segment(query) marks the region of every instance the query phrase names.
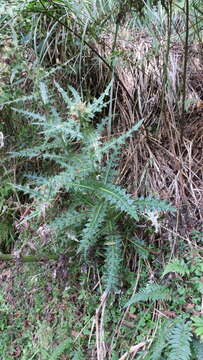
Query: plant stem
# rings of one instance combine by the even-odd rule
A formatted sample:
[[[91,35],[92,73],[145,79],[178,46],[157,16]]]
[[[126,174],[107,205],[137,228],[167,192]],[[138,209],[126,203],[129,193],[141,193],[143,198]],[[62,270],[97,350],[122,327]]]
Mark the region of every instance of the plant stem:
[[[18,256],[11,254],[2,254],[1,252],[0,257],[0,261],[18,261],[18,260],[24,263],[39,262],[45,262],[51,260],[58,260],[59,258],[59,256],[58,255],[50,254],[40,254],[33,256],[35,255],[23,255],[18,257]]]

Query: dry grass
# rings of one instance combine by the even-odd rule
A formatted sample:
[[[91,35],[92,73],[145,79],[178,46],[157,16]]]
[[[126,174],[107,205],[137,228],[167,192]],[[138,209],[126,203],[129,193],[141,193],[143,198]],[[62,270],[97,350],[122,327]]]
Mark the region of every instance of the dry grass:
[[[201,76],[203,69],[202,55],[197,42],[190,45],[187,71],[186,94],[186,110],[182,119],[182,94],[184,45],[176,40],[172,41],[170,45],[167,68],[167,81],[164,81],[164,63],[167,49],[166,42],[163,40],[158,49],[155,49],[154,40],[150,35],[142,31],[135,36],[128,30],[123,29],[118,40],[118,50],[123,51],[116,68],[116,72],[128,92],[115,81],[115,96],[114,113],[120,114],[114,117],[112,133],[116,134],[125,131],[141,118],[145,119],[143,128],[139,134],[130,139],[123,150],[120,165],[120,182],[125,185],[134,196],[151,195],[164,199],[174,204],[178,210],[176,219],[170,219],[170,229],[181,236],[190,237],[192,230],[202,231],[203,215],[203,170],[202,166],[203,128],[202,118],[203,108],[202,96],[203,80]],[[97,49],[105,58],[110,53],[112,39],[108,36],[102,40],[103,45],[97,45]],[[105,67],[101,65],[97,75],[101,81],[105,79]]]

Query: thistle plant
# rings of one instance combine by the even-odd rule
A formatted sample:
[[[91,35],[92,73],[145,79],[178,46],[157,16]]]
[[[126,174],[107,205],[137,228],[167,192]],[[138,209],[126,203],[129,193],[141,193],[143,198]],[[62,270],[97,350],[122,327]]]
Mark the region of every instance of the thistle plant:
[[[15,108],[14,110],[31,119],[34,125],[38,127],[41,138],[41,142],[36,146],[13,154],[13,156],[32,158],[40,158],[44,161],[56,164],[50,175],[40,174],[32,174],[27,177],[27,185],[15,185],[18,189],[28,193],[33,200],[33,213],[29,216],[42,216],[54,231],[56,238],[65,237],[67,242],[76,240],[79,246],[77,251],[87,260],[92,248],[99,249],[103,253],[104,263],[104,280],[107,291],[115,290],[119,282],[119,275],[122,265],[122,233],[120,223],[123,216],[134,221],[135,226],[141,215],[149,211],[165,211],[173,209],[166,202],[151,198],[139,198],[135,199],[116,183],[119,158],[119,153],[127,138],[140,128],[143,120],[139,121],[128,131],[118,137],[105,141],[102,136],[110,119],[106,116],[94,127],[92,121],[97,113],[101,113],[109,104],[109,92],[112,84],[110,84],[99,98],[88,103],[83,101],[77,91],[70,86],[67,93],[56,81],[54,85],[63,105],[60,112],[54,102],[54,98],[49,92],[45,83],[40,83],[40,94],[45,110],[37,113]],[[46,216],[47,209],[52,207],[62,192],[68,194],[69,201],[63,212],[51,219]]]

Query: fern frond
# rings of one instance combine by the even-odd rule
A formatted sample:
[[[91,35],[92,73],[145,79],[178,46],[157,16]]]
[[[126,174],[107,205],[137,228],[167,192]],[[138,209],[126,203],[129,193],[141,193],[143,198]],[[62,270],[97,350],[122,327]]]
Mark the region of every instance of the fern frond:
[[[154,343],[150,349],[150,355],[149,359],[152,360],[159,360],[164,350],[167,346],[167,343],[169,331],[170,327],[171,327],[172,321],[168,320],[169,321],[165,321],[163,325],[161,327],[157,335]]]
[[[83,253],[86,257],[87,252],[91,246],[95,243],[98,237],[100,228],[105,217],[106,213],[106,209],[107,207],[104,201],[101,201],[90,210],[89,215],[88,221],[82,232],[82,238],[80,244],[79,251]]]
[[[203,341],[203,319],[202,317],[194,316],[192,318],[193,323],[192,324],[195,329],[194,328],[194,333],[198,336],[200,337],[201,341]]]
[[[192,342],[192,347],[194,350],[196,358],[196,360],[202,360],[203,358],[203,343],[195,339]]]
[[[168,288],[164,286],[153,283],[151,284],[147,284],[147,286],[146,287],[139,290],[125,305],[125,307],[127,307],[135,303],[140,302],[145,302],[150,301],[154,302],[160,300],[169,300],[170,298],[170,293]]]
[[[168,339],[170,351],[169,353],[168,360],[190,360],[191,352],[190,343],[192,339],[192,337],[191,328],[189,324],[184,322],[182,319],[179,319],[176,324],[171,330],[169,336],[169,341]]]
[[[120,235],[109,235],[107,238],[107,244],[105,256],[104,278],[104,284],[107,291],[116,291],[118,287],[119,283],[119,276],[121,268],[122,257],[121,244],[121,240],[119,236]],[[112,223],[109,224],[110,227],[109,232],[116,231],[113,227]]]
[[[181,275],[181,276],[188,275],[189,275],[189,269],[187,265],[184,261],[185,260],[181,259],[176,258],[176,259],[171,260],[166,266],[162,276],[163,277],[167,274],[171,272],[175,272]]]

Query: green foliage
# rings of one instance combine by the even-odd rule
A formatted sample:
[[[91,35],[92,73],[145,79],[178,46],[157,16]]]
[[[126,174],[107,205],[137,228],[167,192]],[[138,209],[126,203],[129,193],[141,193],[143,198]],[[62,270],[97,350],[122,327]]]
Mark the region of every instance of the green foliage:
[[[126,192],[125,190],[121,188],[117,185],[111,184],[104,184],[99,181],[95,182],[91,181],[92,182],[68,183],[66,184],[71,188],[75,188],[79,190],[89,190],[99,195],[106,200],[112,205],[116,207],[116,209],[127,213],[130,216],[136,220],[138,220],[138,215],[137,217],[136,209],[134,206],[134,202]]]
[[[174,259],[167,264],[163,273],[162,277],[171,272],[175,272],[182,276],[188,275],[190,271],[188,267],[188,266],[183,259],[176,259],[178,258]]]
[[[203,243],[203,232],[198,231],[194,230],[192,232],[192,238],[196,240],[198,242]]]
[[[72,344],[72,340],[69,338],[63,341],[57,346],[56,347],[53,352],[54,353],[50,354],[50,360],[58,360],[62,354],[63,354],[65,350],[69,352],[71,351]]]
[[[121,262],[122,256],[121,243],[121,239],[119,238],[119,234],[111,235],[107,236],[106,248],[105,257],[104,283],[107,290],[110,291],[114,291],[118,289],[119,287],[119,279],[121,272]],[[109,233],[116,230],[117,229],[113,229],[112,223],[108,224],[109,229]]]
[[[182,319],[178,319],[178,320],[174,327],[170,331],[168,343],[169,343],[169,353],[168,360],[175,360],[173,359],[182,360],[189,360],[191,355],[191,351],[190,344],[192,337],[191,328],[189,324],[184,322]]]
[[[170,360],[174,359],[181,360],[190,360],[195,359],[192,355],[193,348],[197,345],[198,349],[199,344],[196,344],[196,340],[193,339],[192,334],[192,330],[190,322],[185,322],[182,318],[178,318],[174,321],[170,320],[165,320],[160,327],[154,342],[150,349],[149,354],[146,358],[150,360],[158,360],[165,359]],[[197,351],[195,352],[197,354]]]
[[[5,252],[10,252],[11,249],[12,237],[13,232],[12,221],[11,217],[7,216],[1,216],[0,227],[1,238],[0,241],[0,251]]]
[[[116,184],[116,173],[115,169],[120,147],[133,132],[138,130],[142,122],[140,121],[124,134],[112,140],[102,143],[101,134],[110,119],[106,118],[94,128],[92,124],[92,120],[97,112],[99,112],[108,105],[107,97],[111,87],[111,83],[100,97],[90,102],[83,102],[77,91],[69,86],[68,93],[55,81],[55,87],[65,103],[63,110],[59,111],[53,104],[53,96],[48,94],[48,89],[45,83],[40,82],[40,95],[45,108],[45,112],[36,113],[21,109],[14,109],[19,113],[32,119],[34,125],[38,126],[43,142],[35,147],[11,155],[16,157],[41,158],[56,164],[54,174],[48,175],[27,175],[27,186],[17,185],[17,189],[21,190],[33,197],[34,213],[28,216],[45,216],[46,209],[51,208],[61,192],[67,193],[69,197],[66,211],[52,222],[50,220],[50,226],[55,227],[55,232],[58,237],[64,231],[69,239],[79,239],[79,250],[86,259],[93,246],[105,248],[100,241],[103,237],[107,246],[107,251],[105,251],[105,283],[108,290],[116,290],[120,266],[122,262],[121,233],[119,229],[117,236],[111,235],[117,227],[121,218],[124,214],[128,217],[137,221],[140,215],[150,210],[161,211],[173,210],[171,206],[162,201],[148,197],[134,200],[123,188]],[[161,298],[165,298],[165,289],[160,289]],[[157,297],[149,293],[148,299]],[[109,156],[109,161],[104,161],[104,156]]]
[[[154,302],[160,300],[167,300],[170,298],[170,294],[169,289],[165,286],[153,283],[149,283],[146,287],[139,290],[129,301],[125,306],[126,307],[138,302],[145,302],[150,301]]]
[[[82,231],[81,238],[80,246],[79,250],[85,254],[87,254],[88,249],[96,242],[100,234],[100,229],[105,218],[106,214],[106,208],[107,206],[104,201],[100,201],[96,206],[92,206],[90,210],[88,215],[88,219],[86,224]]]
[[[0,293],[0,333],[6,330],[6,329],[8,325],[9,317],[8,317],[10,309],[10,307],[6,302],[2,295]],[[0,344],[0,348],[1,350],[1,346]]]
[[[120,326],[122,316],[120,303],[125,303],[132,292],[128,288],[112,297],[110,308],[104,316],[107,337],[112,338],[114,331],[116,340],[109,358],[116,359],[133,344],[154,339],[154,343],[146,356],[147,360],[203,360],[203,343],[191,339],[191,332],[202,338],[202,317],[192,317],[192,324],[179,319],[162,323],[162,318],[152,320],[152,306],[154,306],[153,314],[163,313],[162,305],[167,306],[177,314],[185,313],[186,305],[191,305],[191,311],[201,311],[202,275],[201,257],[187,261],[174,259],[166,266],[162,277],[173,271],[184,277],[184,287],[180,278],[172,279],[167,279],[171,291],[164,285],[153,283],[148,284],[149,262],[157,280],[161,272],[161,258],[165,256],[166,247],[161,248],[162,256],[153,258],[153,250],[157,251],[157,241],[148,245],[134,241],[137,222],[151,212],[174,211],[166,202],[151,197],[134,199],[125,189],[118,185],[117,176],[119,153],[128,138],[141,127],[142,120],[120,136],[107,140],[103,136],[112,121],[110,114],[101,121],[100,117],[112,104],[109,95],[114,86],[112,81],[97,99],[91,100],[89,93],[101,93],[99,86],[92,87],[87,78],[92,67],[98,71],[97,56],[90,62],[88,42],[102,54],[100,47],[106,37],[111,54],[105,53],[103,60],[110,64],[117,63],[128,55],[128,40],[124,40],[127,51],[120,51],[117,45],[117,29],[130,13],[129,23],[119,29],[123,39],[122,29],[129,35],[132,28],[137,33],[136,23],[140,28],[142,34],[151,33],[146,58],[148,63],[154,64],[154,55],[161,64],[160,49],[165,47],[166,31],[170,26],[167,14],[168,2],[148,1],[119,1],[115,0],[81,1],[34,1],[22,2],[18,0],[9,2],[3,0],[0,6],[0,22],[3,34],[7,34],[12,43],[3,43],[0,62],[2,66],[0,94],[3,108],[1,126],[6,141],[18,135],[21,144],[13,143],[10,151],[23,148],[29,143],[30,149],[13,152],[14,162],[18,157],[20,166],[14,165],[15,174],[26,173],[25,179],[17,177],[17,189],[25,202],[29,201],[33,212],[23,219],[33,229],[31,234],[27,229],[25,237],[21,232],[15,245],[21,247],[20,240],[39,242],[35,233],[36,228],[45,223],[51,231],[51,241],[40,244],[57,252],[69,254],[70,262],[68,266],[69,278],[64,292],[57,282],[57,265],[49,270],[47,263],[41,270],[41,265],[31,269],[31,263],[23,276],[18,264],[13,270],[14,296],[7,293],[5,277],[9,276],[8,270],[2,272],[2,286],[6,295],[5,299],[0,295],[1,310],[0,333],[1,340],[0,351],[4,359],[9,360],[17,356],[15,349],[21,349],[21,360],[33,359],[59,359],[64,355],[76,360],[91,356],[89,348],[94,349],[94,337],[90,326],[86,328],[98,305],[101,290],[100,275],[108,292],[116,292],[121,283],[127,280],[123,277],[127,262],[126,278],[130,277],[127,269],[132,267],[130,285],[134,287],[136,274],[140,289],[125,306],[131,305],[130,315],[137,319]],[[0,192],[0,208],[1,212],[0,231],[3,250],[8,249],[13,229],[13,208],[17,206],[10,199],[14,187],[3,181]],[[202,43],[201,35],[202,1],[190,1],[190,35],[194,35]],[[153,104],[156,92],[146,91],[148,85],[143,78],[141,82],[148,99],[138,92],[137,100],[142,114],[142,104]],[[58,82],[49,78],[58,69],[62,70],[59,77],[63,83],[73,84],[84,91],[81,96],[71,85],[65,91]],[[173,1],[171,7],[179,10],[172,15],[174,24],[182,19],[176,16],[178,12],[184,14],[184,1]],[[144,55],[139,49],[140,61],[136,65],[145,75]],[[87,270],[82,271],[81,261],[74,261],[80,252]],[[178,34],[175,25],[171,33],[175,40],[185,32]],[[201,243],[202,233],[197,232],[192,238]],[[28,56],[34,52],[34,59],[28,62],[24,54],[25,49]],[[98,76],[100,84],[102,78],[109,79],[102,71]],[[80,351],[80,342],[84,341],[85,352]],[[33,140],[33,126],[39,133]],[[137,355],[139,359],[145,358],[146,353],[143,349],[143,354]],[[100,285],[92,290],[92,281]],[[41,66],[45,64],[48,69],[47,74]],[[81,330],[81,338],[73,339]],[[53,92],[49,91],[50,83],[53,84]],[[50,70],[51,64],[59,64]],[[15,113],[9,107],[16,106]],[[11,299],[12,307],[6,305]],[[87,349],[86,338],[90,336]],[[159,87],[161,78],[157,75]],[[33,173],[27,175],[33,167]]]
[[[167,344],[170,328],[172,324],[172,321],[165,321],[160,327],[160,328],[156,337],[156,339],[154,343],[150,349],[150,354],[149,358],[150,360],[154,360],[161,359],[161,355],[162,355],[164,350],[167,346],[169,344]]]
[[[159,360],[163,359],[170,360],[174,359],[181,360],[189,360],[193,359],[192,354],[192,350],[194,343],[192,336],[192,331],[190,322],[185,322],[182,318],[178,318],[174,320],[165,320],[160,327],[154,342],[150,349],[149,354],[146,358],[150,360]]]
[[[14,215],[15,211],[15,207],[14,204],[13,204],[13,208],[11,208],[11,204],[15,202],[14,201],[15,195],[14,193],[12,184],[9,183],[11,180],[5,169],[4,170],[4,174],[0,174],[1,178],[0,199],[0,235],[1,233],[0,240],[0,251],[5,252],[7,253],[11,251],[13,240],[14,233],[13,224]]]
[[[192,343],[192,346],[194,350],[195,354],[195,360],[202,360],[203,358],[203,343],[194,339]]]
[[[196,316],[194,316],[190,319],[192,320],[192,324],[195,329],[194,331],[197,336],[199,336],[201,341],[203,341],[203,318]]]

